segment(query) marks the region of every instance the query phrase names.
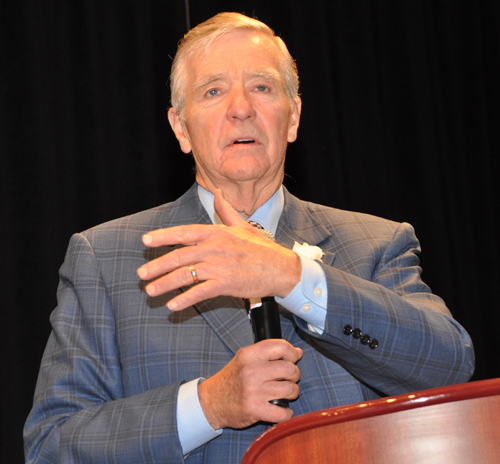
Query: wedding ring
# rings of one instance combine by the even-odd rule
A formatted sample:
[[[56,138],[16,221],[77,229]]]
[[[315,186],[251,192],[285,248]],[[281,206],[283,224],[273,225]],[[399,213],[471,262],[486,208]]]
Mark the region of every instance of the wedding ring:
[[[189,270],[192,276],[193,280],[194,284],[195,283],[199,282],[199,279],[196,272],[194,267],[190,265]]]

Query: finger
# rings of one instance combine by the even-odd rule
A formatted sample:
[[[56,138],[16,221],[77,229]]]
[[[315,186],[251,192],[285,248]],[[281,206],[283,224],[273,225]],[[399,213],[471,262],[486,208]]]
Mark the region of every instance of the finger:
[[[184,287],[197,283],[203,280],[204,273],[203,264],[197,264],[196,267],[192,266],[187,266],[181,267],[147,284],[145,290],[149,296],[153,297]]]
[[[205,257],[213,252],[211,248],[200,246],[186,246],[174,250],[151,261],[138,268],[137,273],[142,280],[149,280],[184,267],[189,267],[191,264],[203,262]],[[180,282],[185,285],[189,284],[189,280]]]
[[[178,295],[166,303],[168,308],[173,311],[179,311],[207,299],[222,295],[221,290],[221,285],[217,282],[212,280],[201,283]],[[164,293],[163,291],[158,293]]]
[[[273,381],[277,383],[281,389],[283,383],[288,383],[291,385],[295,385],[300,379],[300,371],[297,365],[289,361],[279,360],[269,362],[267,366],[261,368],[261,373],[262,379],[273,385]],[[280,396],[274,396],[272,399],[280,398]],[[275,385],[274,388],[278,388]],[[288,399],[288,396],[284,397]]]
[[[293,411],[289,408],[285,408],[271,404],[268,400],[260,409],[259,420],[266,422],[273,423],[279,423],[292,418],[293,416]],[[284,400],[284,397],[279,398]],[[290,397],[286,399],[291,399]]]
[[[254,344],[251,347],[259,351],[255,354],[262,360],[270,361],[283,360],[295,363],[299,361],[303,356],[303,352],[301,348],[295,347],[287,341],[282,339],[272,339],[270,340],[264,340]]]
[[[221,189],[216,189],[214,195],[214,206],[215,210],[224,224],[228,226],[247,226],[248,224],[234,208],[226,201],[224,197]]]
[[[178,244],[189,245],[195,245],[201,242],[207,238],[213,230],[213,225],[201,224],[193,224],[191,225],[186,225],[154,230],[147,233],[142,236],[142,240],[143,244],[149,247],[156,247],[166,245],[174,245]]]
[[[272,401],[277,399],[281,399],[294,400],[299,397],[300,392],[300,388],[296,381],[276,380],[277,381],[267,382],[267,384],[264,388],[266,389],[266,401]]]

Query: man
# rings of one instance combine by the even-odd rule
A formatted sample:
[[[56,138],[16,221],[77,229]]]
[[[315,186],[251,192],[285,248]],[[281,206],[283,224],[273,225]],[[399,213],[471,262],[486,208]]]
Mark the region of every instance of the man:
[[[168,118],[183,151],[194,155],[197,184],[174,203],[104,224],[73,237],[61,273],[57,307],[51,318],[53,329],[42,364],[32,412],[26,424],[26,454],[28,462],[157,463],[175,462],[238,463],[251,442],[271,424],[314,410],[468,380],[474,369],[472,344],[465,330],[453,319],[442,300],[432,294],[420,278],[418,259],[419,246],[410,225],[298,201],[282,187],[286,146],[296,138],[301,109],[296,68],[283,42],[265,24],[235,13],[223,13],[192,29],[181,43],[172,67],[172,106]],[[283,339],[254,343],[243,299],[273,296],[279,304]],[[246,219],[258,222],[276,235],[276,243],[261,235]],[[290,399],[290,408],[282,408],[269,402],[279,398]]]

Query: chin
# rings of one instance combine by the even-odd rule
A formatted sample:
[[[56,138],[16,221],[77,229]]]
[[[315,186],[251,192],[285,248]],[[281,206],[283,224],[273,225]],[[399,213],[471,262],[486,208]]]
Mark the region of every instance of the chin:
[[[256,180],[264,177],[269,170],[269,166],[264,167],[254,159],[249,162],[241,160],[229,169],[227,169],[225,177],[237,181],[247,181]]]

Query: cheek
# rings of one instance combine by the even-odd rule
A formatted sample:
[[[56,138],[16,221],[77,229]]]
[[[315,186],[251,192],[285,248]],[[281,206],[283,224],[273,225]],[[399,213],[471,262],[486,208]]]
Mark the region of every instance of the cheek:
[[[221,133],[220,123],[216,117],[208,112],[199,116],[196,120],[197,122],[194,128],[195,130],[194,134],[196,135],[199,144],[202,144],[206,146],[210,146],[214,144],[217,140]]]
[[[281,148],[285,149],[289,141],[290,143],[290,125],[288,119],[282,117],[276,125],[276,142]]]
[[[272,127],[274,132],[275,137],[277,137],[286,141],[291,124],[290,111],[288,106],[281,106],[269,115],[268,122],[268,127]]]
[[[196,124],[191,124],[189,127],[189,140],[194,152],[204,151],[204,148],[210,146],[211,138],[211,134],[213,136],[213,131],[210,127],[206,127],[206,124],[204,120],[198,117],[197,121],[203,121]]]

